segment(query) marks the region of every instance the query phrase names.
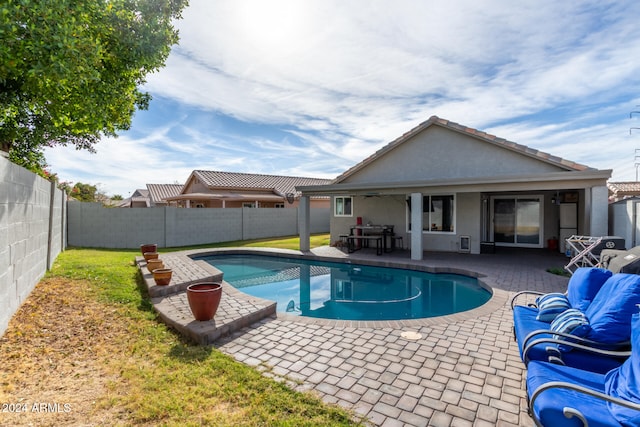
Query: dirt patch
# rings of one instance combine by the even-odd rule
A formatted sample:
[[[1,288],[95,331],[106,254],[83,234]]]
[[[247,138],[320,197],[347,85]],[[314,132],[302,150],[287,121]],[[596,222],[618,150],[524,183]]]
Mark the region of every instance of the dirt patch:
[[[82,281],[70,281],[59,278],[42,280],[13,317],[4,336],[0,338],[0,425],[35,425],[39,426],[82,425],[106,425],[123,423],[127,414],[109,406],[110,384],[114,384],[118,377],[109,371],[109,356],[126,337],[126,326],[114,310],[87,297],[87,284]]]

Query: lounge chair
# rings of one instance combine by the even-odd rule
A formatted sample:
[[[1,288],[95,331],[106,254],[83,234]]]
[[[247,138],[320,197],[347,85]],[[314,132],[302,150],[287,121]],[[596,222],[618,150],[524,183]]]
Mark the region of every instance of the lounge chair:
[[[549,324],[536,319],[537,309],[532,307],[514,306],[514,330],[523,362],[527,364],[532,360],[546,361],[577,367],[595,372],[603,373],[618,366],[627,359],[630,353],[629,340],[631,335],[630,322],[632,314],[636,312],[636,305],[640,303],[640,276],[620,273],[612,275],[602,286],[584,311],[570,308]]]
[[[527,390],[529,406],[529,412],[537,426],[577,426],[586,427],[623,426],[627,427],[640,425],[640,315],[634,314],[632,319],[633,331],[631,339],[632,349],[630,357],[619,367],[613,369],[606,373],[595,373],[571,367],[557,365],[545,362],[533,361],[528,365],[527,380]]]

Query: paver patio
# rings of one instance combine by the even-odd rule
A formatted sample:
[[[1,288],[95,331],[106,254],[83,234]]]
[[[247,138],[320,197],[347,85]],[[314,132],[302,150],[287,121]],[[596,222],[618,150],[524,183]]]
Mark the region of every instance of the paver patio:
[[[216,347],[240,361],[261,370],[264,374],[286,382],[297,390],[315,392],[326,402],[349,408],[367,419],[371,425],[385,426],[532,426],[533,422],[528,415],[524,382],[526,375],[512,332],[512,316],[509,304],[510,296],[519,291],[531,289],[546,292],[566,290],[568,278],[545,272],[550,267],[561,267],[568,261],[563,255],[543,250],[504,250],[494,254],[425,253],[423,261],[410,261],[408,252],[396,252],[380,257],[364,251],[348,254],[334,248],[323,247],[311,251],[315,255],[325,257],[347,257],[352,260],[386,261],[422,265],[436,270],[476,272],[494,289],[494,298],[483,307],[461,314],[408,322],[353,322],[310,319],[278,314],[270,315],[248,326],[240,324],[215,341]],[[418,340],[403,337],[402,332],[416,331],[422,336]],[[204,276],[215,272],[199,272]]]

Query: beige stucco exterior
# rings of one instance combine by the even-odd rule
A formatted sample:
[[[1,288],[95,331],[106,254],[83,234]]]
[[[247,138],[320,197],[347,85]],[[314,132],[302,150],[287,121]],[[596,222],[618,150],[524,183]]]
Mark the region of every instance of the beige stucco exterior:
[[[298,187],[304,196],[331,195],[333,213],[335,196],[352,197],[352,214],[348,216],[331,216],[331,238],[334,243],[341,234],[347,234],[360,216],[363,223],[394,225],[395,234],[403,237],[404,247],[421,251],[460,251],[460,236],[470,237],[470,253],[479,253],[483,242],[492,242],[496,215],[493,209],[502,199],[534,200],[540,211],[539,237],[535,243],[520,244],[516,242],[511,246],[546,247],[548,239],[559,238],[559,202],[569,201],[577,205],[577,233],[585,235],[607,235],[607,193],[606,182],[611,174],[611,170],[599,170],[564,160],[488,134],[437,118],[432,117],[341,175],[328,186]],[[411,216],[407,201],[412,195],[433,196],[454,196],[453,231],[432,230],[427,226],[424,232],[413,236],[409,226]]]

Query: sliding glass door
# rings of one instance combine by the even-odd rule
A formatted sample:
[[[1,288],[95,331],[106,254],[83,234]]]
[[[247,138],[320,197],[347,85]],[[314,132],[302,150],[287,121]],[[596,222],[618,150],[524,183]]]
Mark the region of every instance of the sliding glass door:
[[[542,196],[497,196],[492,198],[491,213],[493,219],[492,226],[494,242],[499,245],[508,246],[542,247],[542,222],[543,218],[542,211]]]

